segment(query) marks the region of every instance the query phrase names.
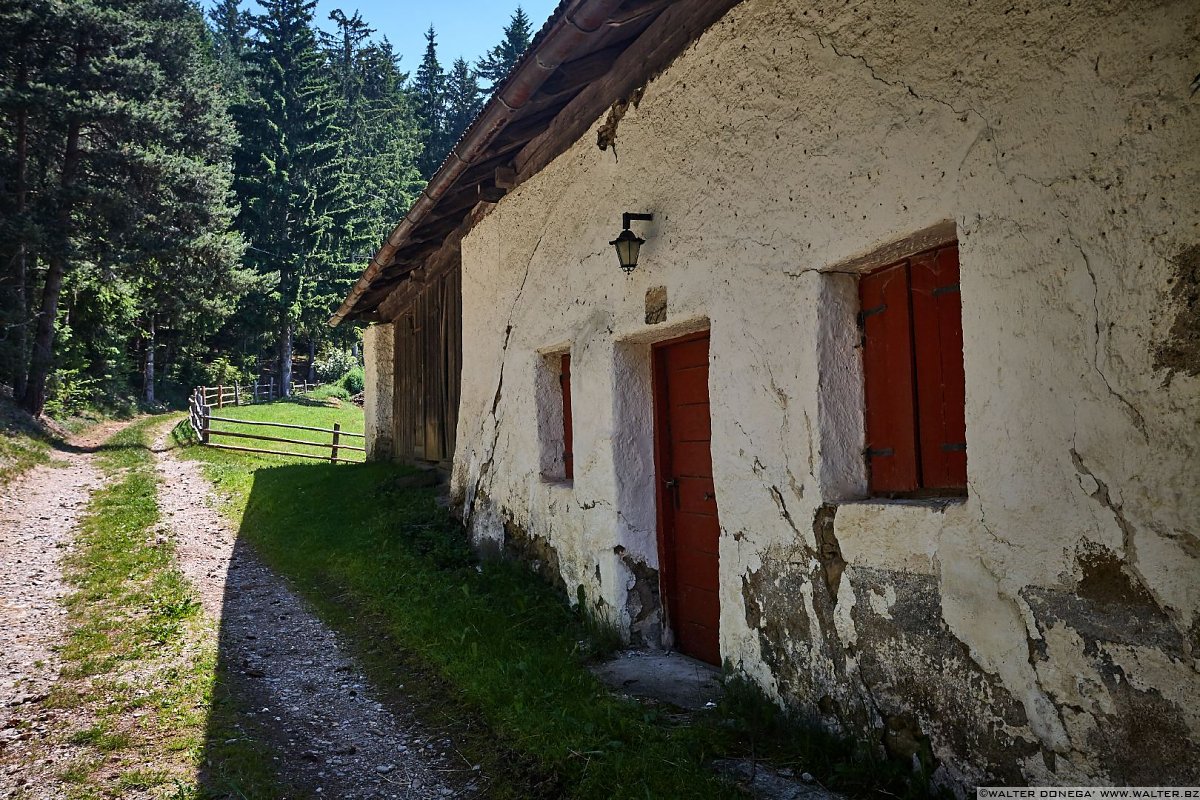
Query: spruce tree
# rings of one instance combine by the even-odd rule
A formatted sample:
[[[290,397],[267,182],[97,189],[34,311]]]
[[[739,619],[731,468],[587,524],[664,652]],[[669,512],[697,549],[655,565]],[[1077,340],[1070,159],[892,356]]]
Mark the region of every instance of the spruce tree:
[[[181,330],[212,332],[233,309],[233,302],[246,282],[240,267],[242,241],[232,229],[233,209],[229,203],[232,180],[231,156],[236,136],[221,89],[220,66],[207,45],[208,34],[199,10],[185,0],[143,0],[143,10],[165,23],[150,43],[150,57],[161,69],[164,116],[159,119],[164,134],[157,143],[150,139],[140,179],[156,189],[141,199],[130,231],[131,274],[142,331],[143,401],[155,403],[156,355],[163,334],[176,334]],[[178,343],[185,351],[205,340]],[[160,371],[170,365],[158,363]]]
[[[465,60],[460,57],[454,61],[447,83],[446,100],[446,137],[451,147],[457,141],[478,113],[482,105],[480,89],[475,75]]]
[[[531,42],[532,26],[528,16],[519,5],[504,30],[504,37],[498,45],[490,49],[477,63],[476,70],[480,79],[487,82],[486,90],[490,95],[502,83],[523,55]]]
[[[240,0],[219,0],[208,13],[212,24],[212,46],[222,85],[225,90],[228,103],[244,101],[247,91],[245,69],[245,58],[248,45],[248,36],[253,21],[249,12],[240,8]]]
[[[425,35],[426,47],[423,59],[416,73],[412,89],[417,120],[421,128],[422,153],[418,161],[420,172],[427,179],[431,178],[443,161],[448,150],[445,113],[446,77],[437,57],[435,29],[431,25]]]
[[[337,126],[338,98],[329,66],[318,45],[312,25],[314,0],[262,0],[263,13],[254,17],[256,35],[248,54],[252,100],[235,112],[242,138],[237,157],[237,188],[242,207],[238,225],[251,245],[247,260],[275,285],[266,297],[273,319],[281,385],[286,393],[291,386],[293,341],[311,290],[338,263],[337,232],[355,213],[348,186],[353,179],[339,151],[344,132]]]
[[[360,55],[364,78],[363,95],[369,121],[360,139],[364,162],[362,174],[370,179],[362,181],[366,196],[361,207],[372,245],[377,247],[390,231],[402,213],[407,211],[423,187],[424,182],[418,164],[421,148],[421,129],[415,112],[413,98],[407,87],[408,75],[399,69],[399,57],[385,37],[380,43],[367,46]]]

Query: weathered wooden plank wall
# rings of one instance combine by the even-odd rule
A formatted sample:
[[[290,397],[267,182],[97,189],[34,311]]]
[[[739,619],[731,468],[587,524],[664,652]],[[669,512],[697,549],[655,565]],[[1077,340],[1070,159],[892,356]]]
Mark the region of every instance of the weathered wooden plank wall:
[[[453,457],[458,408],[462,356],[461,341],[461,272],[458,264],[424,284],[411,303],[395,319],[395,349],[394,440],[396,444],[395,458],[400,461],[449,462]]]

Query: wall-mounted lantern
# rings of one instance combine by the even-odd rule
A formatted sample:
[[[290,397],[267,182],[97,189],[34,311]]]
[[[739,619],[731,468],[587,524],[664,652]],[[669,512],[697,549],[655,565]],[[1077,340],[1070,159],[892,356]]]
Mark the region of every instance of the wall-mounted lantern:
[[[640,248],[645,241],[630,230],[630,221],[653,221],[653,214],[645,213],[631,213],[627,212],[622,215],[623,229],[617,238],[609,243],[616,249],[621,268],[628,274],[637,267]]]

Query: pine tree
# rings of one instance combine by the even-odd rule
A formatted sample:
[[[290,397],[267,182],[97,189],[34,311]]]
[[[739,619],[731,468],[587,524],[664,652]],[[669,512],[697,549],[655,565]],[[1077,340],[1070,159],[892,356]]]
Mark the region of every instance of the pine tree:
[[[416,73],[412,89],[417,120],[421,127],[422,152],[418,162],[421,173],[428,180],[441,164],[448,150],[445,113],[446,76],[438,60],[436,46],[436,33],[431,25],[425,35],[427,44],[423,60]]]
[[[30,350],[27,375],[20,403],[31,414],[40,414],[45,404],[48,380],[53,366],[57,314],[64,279],[72,263],[77,206],[87,203],[90,195],[84,182],[87,156],[81,140],[100,119],[95,110],[104,100],[113,101],[113,85],[127,74],[124,69],[111,74],[96,65],[117,61],[117,46],[127,32],[120,19],[87,1],[60,7],[48,5],[45,9],[45,48],[59,50],[60,55],[47,57],[38,79],[57,91],[58,97],[44,108],[45,117],[37,121],[47,132],[45,145],[57,145],[62,156],[46,167],[44,200],[39,211],[46,232],[39,245],[46,269]]]
[[[5,204],[24,211],[15,215],[18,224],[0,229],[0,249],[22,252],[44,277],[31,294],[38,294],[22,405],[35,415],[43,410],[54,373],[86,373],[110,387],[127,384],[128,351],[141,302],[153,300],[140,287],[154,287],[162,294],[178,289],[171,271],[199,262],[210,268],[205,280],[216,284],[237,258],[237,240],[228,236],[228,150],[233,137],[211,75],[203,69],[209,48],[200,13],[188,0],[148,0],[127,4],[87,0],[23,1],[0,11],[0,41],[17,45],[14,56],[2,60],[3,84],[17,90],[0,93],[15,122],[0,126],[0,139],[13,141],[14,191],[2,192]],[[22,25],[33,22],[35,36]]]
[[[476,76],[464,59],[458,58],[454,62],[447,81],[446,104],[446,137],[451,147],[457,141],[478,113],[482,105],[481,94]]]
[[[31,189],[38,178],[36,158],[30,152],[37,149],[37,122],[53,104],[44,92],[37,91],[36,84],[44,56],[41,44],[47,36],[53,16],[47,2],[21,2],[0,6],[0,118],[7,122],[0,127],[0,184],[9,190],[0,194],[0,252],[11,269],[3,277],[6,302],[0,308],[0,379],[10,380],[17,398],[24,394],[29,351],[29,335],[33,319],[29,311],[30,267],[35,257],[39,229],[35,216],[29,213]]]
[[[274,288],[266,298],[272,310],[281,383],[285,392],[290,388],[294,339],[312,286],[338,264],[336,233],[355,213],[348,185],[357,177],[349,174],[339,146],[345,134],[337,125],[339,103],[327,61],[318,47],[312,24],[314,0],[262,0],[263,14],[254,17],[256,35],[248,55],[253,99],[236,112],[242,139],[237,156],[237,189],[243,205],[238,224],[251,245],[248,261],[262,274],[273,280]]]
[[[167,23],[152,41],[150,55],[162,72],[166,116],[161,120],[168,147],[151,146],[142,178],[157,189],[142,199],[133,229],[133,281],[143,334],[143,401],[155,403],[156,353],[162,335],[185,329],[206,329],[209,336],[234,307],[233,303],[247,281],[240,267],[242,240],[231,230],[233,210],[229,203],[232,181],[231,156],[236,136],[219,81],[222,68],[207,45],[208,33],[199,11],[186,0],[143,0],[143,9]],[[198,342],[181,342],[185,350],[205,340],[197,336]]]
[[[487,83],[486,91],[490,94],[502,83],[523,55],[531,42],[532,28],[530,19],[519,5],[504,30],[504,38],[498,45],[492,48],[477,63],[476,70],[479,77]]]

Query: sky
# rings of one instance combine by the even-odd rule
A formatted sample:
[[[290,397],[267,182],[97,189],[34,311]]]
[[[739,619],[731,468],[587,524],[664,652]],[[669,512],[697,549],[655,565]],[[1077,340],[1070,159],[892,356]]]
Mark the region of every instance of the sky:
[[[489,49],[500,42],[505,26],[519,3],[531,20],[533,34],[539,30],[557,4],[557,0],[319,0],[314,19],[326,31],[334,27],[328,18],[331,11],[339,8],[348,15],[357,10],[368,25],[376,30],[376,37],[387,36],[397,52],[403,56],[399,68],[412,73],[419,64],[425,49],[424,33],[431,23],[436,31],[439,61],[447,72],[455,58],[461,56],[473,63]],[[209,0],[204,5],[209,8],[212,4]]]

